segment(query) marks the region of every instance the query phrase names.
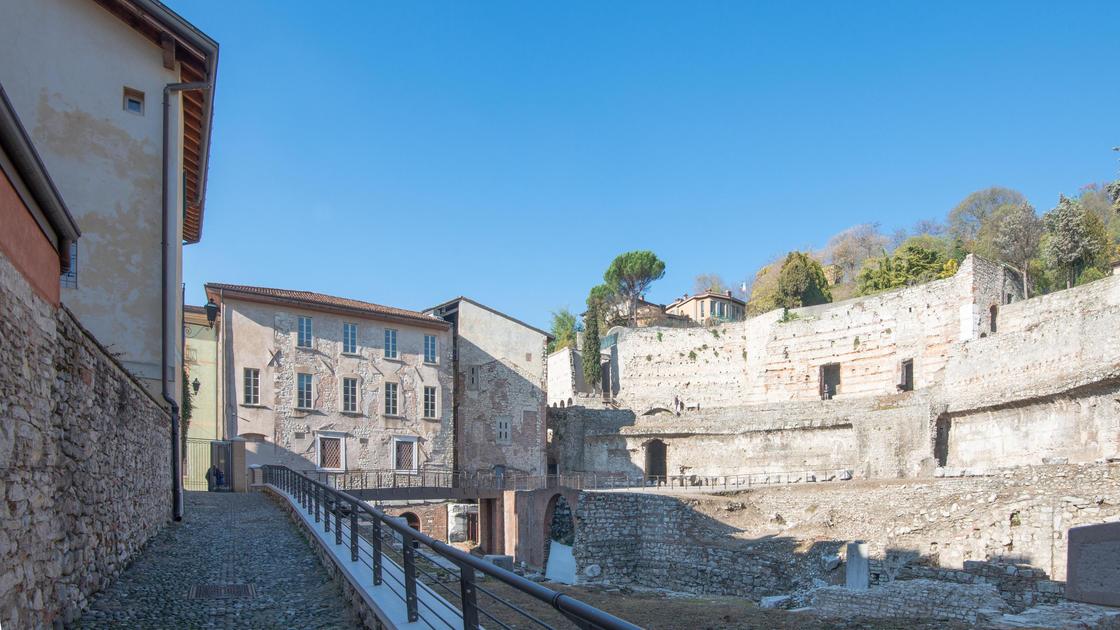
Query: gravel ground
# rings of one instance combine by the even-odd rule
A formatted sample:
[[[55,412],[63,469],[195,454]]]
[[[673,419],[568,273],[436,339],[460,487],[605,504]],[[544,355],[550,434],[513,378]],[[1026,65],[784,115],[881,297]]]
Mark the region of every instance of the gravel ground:
[[[237,628],[352,628],[361,625],[305,540],[276,505],[258,493],[246,494],[187,492],[183,522],[169,524],[110,588],[99,594],[75,627],[82,628]],[[193,586],[210,584],[250,584],[256,588],[254,598],[189,598]]]

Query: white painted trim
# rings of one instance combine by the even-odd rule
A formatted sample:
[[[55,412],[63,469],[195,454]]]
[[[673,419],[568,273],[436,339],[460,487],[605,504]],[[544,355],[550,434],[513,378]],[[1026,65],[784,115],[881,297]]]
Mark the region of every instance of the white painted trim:
[[[344,471],[347,469],[346,452],[346,439],[347,433],[336,431],[321,431],[315,430],[316,469],[323,471]],[[321,448],[320,439],[324,437],[334,439],[339,439],[340,443],[340,468],[325,468],[321,466]]]
[[[419,448],[417,436],[393,436],[391,443],[391,448],[390,459],[393,463],[394,470],[397,472],[407,472],[409,473],[418,471],[418,464]],[[412,451],[412,468],[400,468],[396,460],[397,450],[397,444],[400,442],[412,442],[414,445]]]

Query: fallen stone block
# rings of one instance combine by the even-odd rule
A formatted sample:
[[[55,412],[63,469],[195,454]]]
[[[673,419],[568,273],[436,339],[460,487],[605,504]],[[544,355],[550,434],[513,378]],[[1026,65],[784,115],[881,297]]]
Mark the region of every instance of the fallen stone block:
[[[759,604],[760,608],[773,609],[786,609],[790,608],[793,602],[793,597],[790,595],[780,595],[776,596],[763,597]]]

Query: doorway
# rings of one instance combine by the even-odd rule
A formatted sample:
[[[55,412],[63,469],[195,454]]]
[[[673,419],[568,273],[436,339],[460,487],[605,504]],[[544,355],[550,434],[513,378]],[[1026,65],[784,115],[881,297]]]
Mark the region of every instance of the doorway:
[[[654,485],[661,485],[666,483],[667,469],[667,447],[665,443],[657,438],[646,443],[645,448],[645,472],[646,480]]]

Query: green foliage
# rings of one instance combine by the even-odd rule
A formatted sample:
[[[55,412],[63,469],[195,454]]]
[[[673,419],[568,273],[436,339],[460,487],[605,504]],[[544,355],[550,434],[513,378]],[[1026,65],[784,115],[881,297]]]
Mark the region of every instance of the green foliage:
[[[938,277],[940,279],[945,279],[954,276],[959,269],[959,263],[954,259],[951,258],[946,260]]]
[[[994,227],[992,241],[993,257],[1019,271],[1022,277],[1024,289],[1028,298],[1030,294],[1030,262],[1037,257],[1043,232],[1043,226],[1033,207],[1028,204],[1022,204],[1001,213]]]
[[[820,304],[831,302],[832,298],[823,269],[819,262],[801,252],[791,252],[787,257],[779,273],[777,299],[778,305],[787,309]]]
[[[695,352],[696,351],[690,351],[688,355],[689,359],[692,360],[696,360],[697,356]]]
[[[782,265],[775,261],[763,267],[757,272],[753,282],[751,291],[746,310],[749,315],[758,315],[779,308],[778,299],[778,281]]]
[[[653,282],[663,277],[665,273],[665,264],[652,251],[638,250],[621,254],[614,259],[604,274],[605,284],[628,304],[631,324],[636,323],[637,309],[637,301]]]
[[[951,238],[960,241],[971,253],[984,225],[991,215],[1004,206],[1015,206],[1027,203],[1026,198],[1018,191],[1001,187],[991,187],[970,194],[948,213],[948,227]]]
[[[860,295],[868,295],[891,289],[919,284],[951,275],[956,272],[956,265],[947,265],[946,257],[936,251],[927,248],[915,242],[908,242],[898,248],[892,256],[884,256],[868,262],[857,278]]]
[[[617,295],[606,284],[600,284],[591,288],[586,303],[588,309],[588,313],[593,314],[597,322],[599,330],[606,330],[611,324],[613,319],[617,312],[614,307],[617,303],[618,299]]]
[[[661,342],[663,337],[662,332],[658,331],[656,335],[657,341],[660,342]]]
[[[548,345],[547,351],[550,353],[569,347],[575,347],[576,335],[579,329],[579,325],[576,315],[566,309],[557,310],[552,312],[551,333],[554,338]]]
[[[1107,264],[1110,245],[1106,229],[1101,219],[1091,212],[1087,212],[1079,202],[1064,196],[1059,197],[1058,205],[1044,216],[1048,233],[1045,252],[1047,262],[1064,276],[1067,288],[1073,284],[1084,270],[1091,266]]]
[[[710,332],[711,332],[713,336],[717,339],[721,336],[717,328],[712,328]]]
[[[601,368],[599,360],[599,348],[600,344],[599,327],[599,318],[592,306],[592,299],[588,298],[588,309],[585,317],[583,343],[583,349],[581,353],[583,372],[585,382],[592,387],[597,387],[601,379]]]
[[[189,375],[185,368],[182,371],[182,395],[180,405],[180,420],[181,424],[180,429],[181,433],[180,456],[185,462],[186,454],[187,439],[190,421],[193,415],[193,401],[190,383],[189,382]]]
[[[1090,267],[1081,272],[1078,277],[1076,282],[1076,286],[1080,286],[1096,280],[1104,278],[1107,274],[1097,267]]]
[[[786,323],[794,321],[800,319],[800,316],[796,313],[787,309],[785,309],[782,316],[779,320],[780,323]]]

